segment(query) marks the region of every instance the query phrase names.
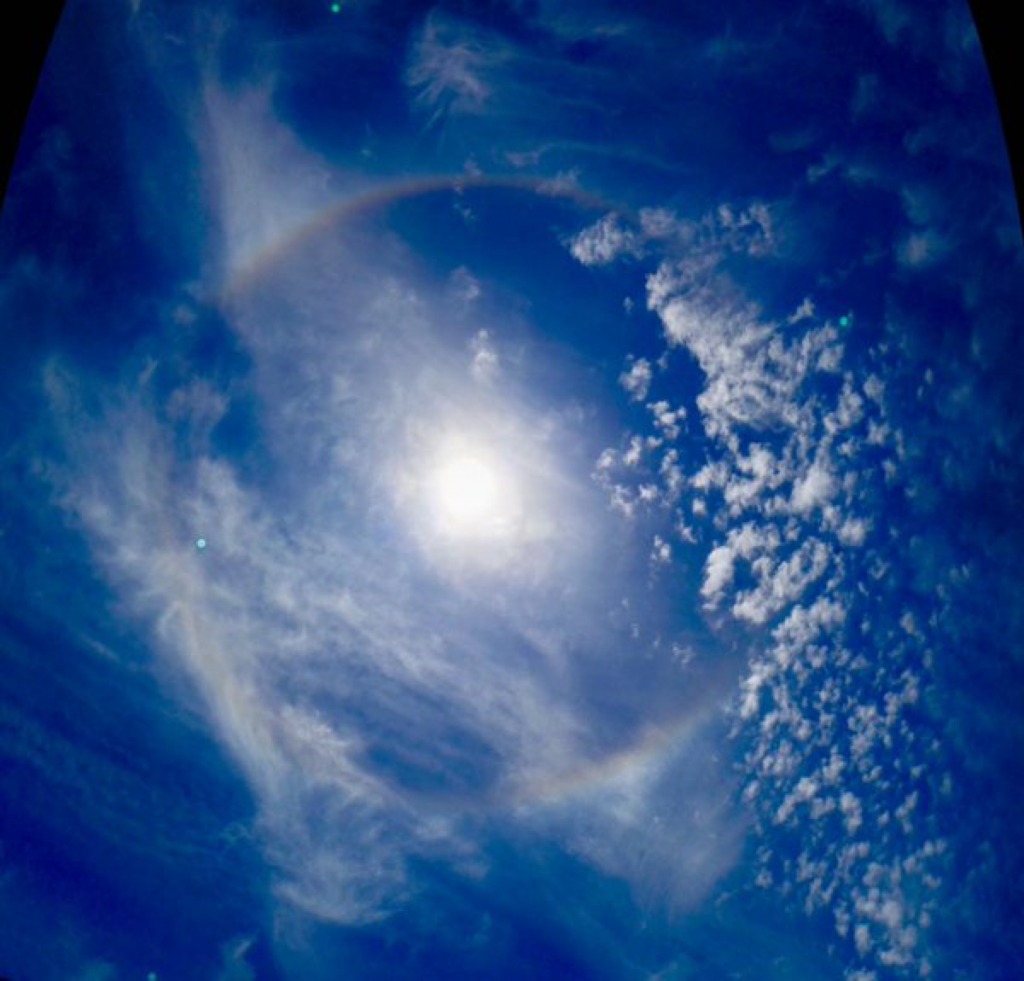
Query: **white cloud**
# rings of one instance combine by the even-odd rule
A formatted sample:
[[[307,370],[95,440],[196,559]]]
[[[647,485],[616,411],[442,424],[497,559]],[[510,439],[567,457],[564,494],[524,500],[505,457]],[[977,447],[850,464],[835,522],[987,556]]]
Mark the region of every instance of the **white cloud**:
[[[847,833],[851,835],[855,835],[863,823],[862,808],[861,803],[855,795],[848,791],[844,791],[840,796],[839,806],[844,817]]]
[[[820,508],[833,498],[836,492],[836,481],[831,469],[823,462],[817,460],[794,486],[792,494],[792,505],[798,512],[806,512],[816,508]]]
[[[739,857],[746,831],[744,820],[733,812],[729,782],[717,769],[713,738],[715,709],[707,706],[670,738],[653,728],[643,737],[665,747],[633,770],[629,778],[609,787],[599,786],[585,793],[586,806],[570,811],[555,804],[540,819],[569,828],[568,839],[572,850],[607,873],[627,881],[636,900],[644,906],[657,905],[677,914],[693,910]],[[697,777],[701,771],[716,775],[711,781]]]
[[[419,36],[412,48],[406,74],[407,83],[417,91],[416,103],[431,113],[430,122],[434,124],[450,113],[463,114],[483,113],[492,92],[487,76],[495,58],[500,56],[489,45],[477,29],[434,11],[427,17]]]
[[[642,255],[642,240],[635,232],[626,226],[618,215],[611,213],[581,231],[568,242],[570,251],[580,263],[586,266],[600,266],[607,265],[625,256],[636,258]]]
[[[745,209],[738,212],[732,205],[724,204],[718,208],[716,215],[722,239],[732,251],[742,251],[754,257],[761,257],[773,253],[777,246],[775,230],[775,221],[772,209],[763,202],[755,202]]]
[[[815,315],[816,309],[813,300],[809,297],[805,297],[786,321],[792,325],[803,321],[812,319]]]
[[[696,221],[685,219],[668,208],[642,208],[633,222],[627,224],[619,215],[611,212],[570,239],[570,251],[584,265],[607,265],[623,257],[638,258],[655,249],[688,257],[683,261],[693,267],[715,265],[725,253],[736,252],[759,258],[773,254],[778,247],[774,209],[764,202],[755,202],[743,209],[725,204]]]
[[[80,418],[74,436],[80,470],[68,475],[65,502],[86,529],[99,563],[133,615],[153,625],[156,649],[188,674],[213,726],[248,780],[260,806],[260,835],[278,873],[277,895],[320,919],[357,923],[372,919],[401,899],[407,888],[406,857],[413,853],[463,862],[466,847],[449,817],[464,792],[455,785],[437,789],[444,806],[429,805],[402,779],[402,768],[430,772],[444,756],[457,757],[467,738],[481,741],[505,761],[505,779],[520,780],[539,765],[567,767],[576,728],[572,709],[516,660],[492,656],[494,641],[473,641],[474,624],[437,612],[459,595],[430,594],[381,553],[374,535],[354,532],[351,520],[339,513],[337,492],[293,495],[288,514],[245,485],[231,467],[203,453],[188,466],[174,460],[172,436],[145,407],[145,390],[91,422]],[[429,758],[418,749],[403,751],[397,772],[367,764],[388,742],[372,728],[355,724],[369,697],[375,726],[393,727],[399,745],[430,746]],[[358,471],[350,468],[344,484],[337,468],[325,479],[355,493]],[[443,713],[408,710],[416,699],[445,706]],[[200,532],[209,544],[201,553],[192,544]],[[437,632],[437,622],[450,622],[446,640]],[[333,406],[323,403],[325,426]]]
[[[622,456],[622,461],[625,466],[630,467],[635,467],[641,462],[645,447],[645,442],[643,438],[639,436],[631,436],[628,449]]]
[[[595,470],[597,474],[605,474],[611,470],[615,465],[616,461],[616,456],[615,451],[609,448],[605,448],[601,453],[595,465]]]
[[[772,222],[725,207],[705,221],[682,258],[673,252],[678,232],[673,214],[647,216],[647,248],[664,256],[647,280],[647,305],[661,321],[666,349],[686,349],[704,376],[696,401],[707,454],[687,476],[683,457],[672,445],[649,446],[634,435],[637,475],[630,487],[657,473],[674,521],[685,528],[691,515],[699,524],[691,539],[706,544],[700,593],[714,630],[738,623],[763,632],[736,694],[737,729],[750,741],[745,794],[763,826],[784,822],[809,841],[795,866],[765,852],[757,880],[797,889],[807,909],[832,908],[837,929],[876,969],[898,964],[927,968],[920,946],[904,925],[895,928],[894,903],[908,903],[891,890],[869,909],[857,901],[868,859],[880,854],[895,863],[906,857],[919,799],[910,784],[928,771],[922,750],[908,738],[904,714],[923,684],[915,672],[904,673],[902,649],[872,661],[862,652],[865,637],[887,635],[857,613],[863,583],[883,559],[867,547],[877,495],[899,468],[902,438],[887,418],[886,383],[878,366],[862,375],[845,365],[844,333],[817,319],[812,301],[804,300],[782,326],[765,318],[722,271],[722,257],[752,235],[754,253],[774,242]],[[916,890],[939,880],[936,855],[912,871]],[[669,403],[651,403],[651,432],[672,442],[672,433],[658,423]],[[920,646],[926,638],[901,630],[888,611],[888,634]],[[915,891],[914,917],[928,919],[929,900]],[[904,786],[903,804],[889,813],[888,793]],[[838,821],[841,838],[809,827]],[[918,761],[906,771],[895,760],[909,755]],[[861,687],[872,670],[872,698]],[[860,839],[871,828],[873,845]]]
[[[266,87],[229,93],[212,83],[204,91],[202,124],[197,139],[207,161],[204,173],[223,245],[221,270],[227,282],[257,264],[274,244],[334,204],[329,192],[329,164],[303,151],[291,132],[277,124],[273,111],[273,92]],[[280,173],[289,173],[289,181],[282,183]],[[253,146],[259,146],[260,153],[252,153]]]
[[[732,581],[734,576],[736,555],[728,545],[720,545],[713,549],[706,559],[704,582],[701,589],[702,595],[712,603],[718,602],[723,594],[725,589]]]
[[[788,345],[776,334],[774,325],[760,320],[757,308],[737,297],[731,285],[713,275],[713,264],[686,262],[664,262],[648,279],[648,306],[661,318],[669,345],[687,347],[706,375],[706,386],[697,401],[710,437],[727,438],[738,428],[761,429],[779,425],[796,428],[807,415],[795,396],[807,377],[816,372],[837,370],[842,351],[836,332],[830,326],[807,331],[799,341]]]
[[[759,528],[750,522],[731,531],[725,544],[713,548],[706,561],[704,581],[700,592],[712,607],[718,603],[733,580],[737,561],[741,559],[749,561],[756,556],[767,556],[781,544],[777,530],[770,526]]]
[[[479,871],[485,860],[473,835],[483,798],[507,815],[531,789],[601,760],[571,678],[580,667],[569,652],[586,647],[589,658],[621,654],[622,636],[583,645],[603,611],[601,592],[626,574],[600,532],[606,518],[595,493],[569,473],[556,449],[579,444],[575,419],[496,385],[472,385],[464,337],[447,334],[456,282],[427,283],[393,254],[348,249],[343,232],[297,263],[286,255],[232,297],[225,324],[253,362],[245,393],[261,406],[262,447],[280,481],[252,481],[210,444],[211,423],[233,391],[206,392],[186,377],[169,396],[144,378],[90,395],[88,413],[77,406],[72,373],[51,372],[49,391],[56,424],[66,437],[67,468],[52,478],[123,608],[178,675],[248,784],[258,807],[254,832],[274,871],[274,891],[280,902],[323,920],[358,925],[386,915],[414,891],[413,858]],[[441,547],[422,530],[409,461],[422,461],[433,433],[468,430],[529,478],[526,545],[518,549]],[[623,513],[633,514],[663,507],[660,471],[646,472],[662,438],[647,436],[598,462]],[[633,842],[633,858],[617,866],[636,883],[672,883],[662,863],[643,860],[644,836],[663,859],[687,836],[611,816],[598,824],[610,838],[589,840],[594,861],[618,862],[616,842]],[[701,823],[701,847],[676,856],[677,893],[702,894],[739,853],[724,806]],[[470,356],[489,371],[497,330],[484,311],[477,310]],[[256,192],[242,180],[211,195],[214,222]],[[636,475],[629,487],[609,483],[622,459]],[[656,560],[672,552],[667,533],[656,544]],[[163,353],[175,351],[175,335],[161,339]],[[398,538],[403,551],[398,562],[387,544]],[[177,413],[174,429],[166,424],[165,406]],[[613,779],[609,793],[626,793]]]
[[[653,374],[650,362],[643,357],[631,360],[628,368],[619,376],[619,383],[629,394],[632,401],[641,401],[647,397]]]
[[[930,267],[947,255],[951,247],[947,237],[934,228],[909,231],[900,242],[896,253],[899,263],[908,269],[921,269]]]
[[[470,346],[472,353],[471,372],[478,381],[490,381],[496,377],[500,369],[500,359],[496,349],[490,332],[485,328],[480,328],[471,340]]]
[[[904,612],[899,621],[901,628],[908,634],[912,636],[920,636],[915,618],[913,612],[908,610]]]
[[[479,280],[463,265],[454,270],[450,278],[452,290],[457,300],[462,303],[468,305],[472,304],[482,296],[482,288]]]
[[[641,228],[647,239],[658,241],[679,241],[685,243],[691,243],[696,236],[696,230],[694,226],[681,220],[675,212],[664,208],[645,208],[640,210],[639,217]]]
[[[766,557],[754,567],[759,580],[756,588],[738,594],[731,610],[737,618],[756,624],[763,624],[787,606],[798,601],[808,587],[823,575],[829,565],[830,553],[825,543],[809,538],[802,543],[789,559],[777,564]]]
[[[686,417],[686,410],[681,407],[673,409],[667,401],[662,400],[649,404],[648,408],[652,413],[657,430],[669,441],[677,439],[681,432],[681,425]]]
[[[497,761],[497,797],[594,762],[582,746],[590,732],[569,697],[518,658],[525,651],[564,678],[568,643],[537,640],[550,624],[510,624],[506,613],[477,625],[464,619],[465,606],[487,609],[501,582],[431,565],[446,588],[434,591],[402,564],[381,553],[379,529],[399,534],[387,511],[393,471],[375,472],[370,459],[416,446],[394,422],[444,407],[458,417],[487,418],[489,435],[524,407],[480,401],[496,395],[484,385],[462,402],[466,350],[439,351],[431,332],[432,306],[406,274],[363,276],[326,262],[316,290],[299,290],[294,317],[268,327],[255,303],[232,308],[233,326],[251,354],[270,418],[267,450],[302,491],[276,497],[212,454],[205,435],[226,408],[220,392],[181,387],[168,403],[197,441],[196,467],[183,466],[146,395],[108,404],[101,418],[65,420],[78,469],[67,475],[65,503],[83,525],[108,576],[140,619],[153,624],[157,647],[190,677],[212,724],[246,776],[260,805],[260,828],[280,875],[278,892],[318,916],[355,923],[381,914],[408,888],[408,855],[474,863],[458,787],[422,796],[402,781],[401,768],[434,774],[468,742],[479,741]],[[916,822],[922,800],[884,754],[924,682],[903,674],[900,646],[872,660],[850,654],[851,637],[861,626],[855,589],[868,560],[825,543],[863,544],[870,513],[873,468],[893,465],[889,434],[881,409],[884,382],[869,374],[859,398],[838,331],[819,324],[809,298],[781,326],[768,318],[721,271],[727,252],[765,257],[779,248],[779,210],[757,203],[723,206],[692,222],[666,209],[644,209],[636,225],[612,213],[576,235],[568,247],[587,266],[658,253],[665,257],[647,280],[647,306],[660,320],[667,347],[688,351],[705,378],[692,427],[704,426],[706,456],[697,461],[668,444],[680,437],[685,413],[664,400],[649,405],[651,431],[600,455],[595,469],[616,507],[631,518],[660,508],[668,528],[692,514],[699,526],[690,538],[707,545],[700,594],[726,631],[741,626],[754,652],[737,696],[751,747],[746,761],[751,806],[807,831],[807,820],[842,822],[848,837],[871,830],[884,875],[868,862],[869,845],[814,829],[796,866],[759,873],[834,911],[838,930],[883,963],[904,964],[914,955],[915,887],[936,869],[937,854],[907,856],[906,844],[882,833],[879,794],[893,794],[892,835]],[[743,839],[726,816],[725,782],[686,786],[700,748],[607,783],[563,822],[574,849],[609,871],[692,904],[734,860]],[[245,105],[219,95],[210,102],[211,144],[224,162],[213,198],[234,270],[319,209],[317,163],[272,130],[266,96]],[[406,78],[430,116],[483,113],[494,100],[491,73],[504,54],[477,30],[434,12],[412,47]],[[580,581],[540,550],[524,591],[537,608],[569,609],[557,584]],[[470,341],[473,375],[487,378],[499,365],[490,325]],[[621,382],[638,401],[647,397],[652,367],[639,358]],[[673,558],[668,536],[644,530],[643,550],[656,564]],[[351,721],[371,698],[372,715],[397,733],[393,743]],[[934,248],[907,238],[899,255],[909,265],[935,260]],[[343,331],[316,292],[349,295]],[[383,744],[404,754],[392,772],[369,764]],[[242,947],[225,950],[225,970],[247,977]],[[299,187],[278,194],[279,173],[300,173]],[[202,556],[189,546],[198,527],[211,543]],[[268,159],[246,159],[249,145],[273,148]],[[528,417],[554,443],[549,420]],[[471,277],[464,280],[466,303],[479,294]],[[352,414],[361,402],[374,405],[369,419]],[[904,630],[899,644],[919,643],[917,631]],[[380,511],[359,508],[362,490]],[[891,869],[909,877],[904,895]],[[862,691],[870,671],[872,704]],[[538,453],[529,462],[558,466]]]
[[[659,536],[655,534],[651,552],[651,561],[657,564],[665,565],[671,562],[672,556],[672,545]]]
[[[880,406],[884,397],[885,387],[884,383],[876,374],[872,373],[864,380],[863,389],[868,398]]]
[[[459,870],[481,860],[463,820],[484,798],[502,800],[579,762],[585,729],[572,699],[550,678],[548,660],[563,659],[586,615],[567,598],[603,514],[596,494],[569,473],[551,448],[576,443],[575,416],[472,381],[463,340],[442,329],[470,276],[431,284],[388,249],[352,249],[342,229],[296,263],[286,249],[255,278],[238,283],[225,310],[225,343],[245,350],[253,371],[235,384],[260,407],[261,447],[277,478],[253,481],[212,445],[211,431],[239,390],[202,381],[204,365],[189,365],[178,326],[153,343],[164,364],[158,394],[155,373],[139,370],[121,387],[94,388],[52,363],[45,379],[55,427],[65,440],[65,464],[52,473],[56,496],[92,548],[97,566],[154,652],[169,665],[249,784],[258,811],[254,832],[274,871],[274,890],[280,900],[320,919],[359,924],[383,915],[411,891],[409,856],[446,861]],[[277,130],[266,99],[254,111],[217,95],[198,146],[210,155],[211,265],[217,268],[221,239],[233,265],[236,245],[230,234],[250,206],[274,217],[251,241],[259,249],[307,218],[315,161]],[[524,475],[523,534],[510,547],[464,548],[430,538],[410,466],[430,463],[430,436],[451,431],[474,436]],[[477,311],[470,353],[478,373],[497,367],[492,319]],[[297,175],[284,190],[270,172]],[[388,547],[400,539],[402,562]]]

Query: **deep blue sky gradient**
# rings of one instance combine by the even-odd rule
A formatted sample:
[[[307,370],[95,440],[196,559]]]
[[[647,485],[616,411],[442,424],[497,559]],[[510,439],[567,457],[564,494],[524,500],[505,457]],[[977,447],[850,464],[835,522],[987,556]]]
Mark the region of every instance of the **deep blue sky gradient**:
[[[1021,237],[998,115],[966,4],[877,0],[804,4],[343,3],[170,3],[67,4],[22,139],[0,226],[0,976],[58,981],[434,978],[657,979],[1014,979],[1024,974],[1021,910],[1022,577]],[[525,504],[513,539],[449,537],[432,527],[422,489],[444,437],[482,444],[519,482]],[[680,409],[677,434],[656,426],[658,400]],[[651,370],[640,394],[623,379],[640,362]],[[604,227],[606,253],[586,251]]]

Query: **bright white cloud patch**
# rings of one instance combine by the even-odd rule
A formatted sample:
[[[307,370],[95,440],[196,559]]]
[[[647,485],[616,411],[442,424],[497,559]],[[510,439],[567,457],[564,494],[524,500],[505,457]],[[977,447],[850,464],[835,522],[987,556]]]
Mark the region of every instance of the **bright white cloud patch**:
[[[632,230],[615,214],[609,214],[576,235],[569,243],[570,252],[579,262],[586,266],[601,266],[606,265],[624,256],[636,258],[642,254],[641,238]]]
[[[773,209],[763,202],[754,202],[744,209],[737,209],[727,204],[697,220],[687,220],[668,208],[643,208],[634,218],[628,219],[615,213],[608,214],[573,236],[568,243],[571,254],[584,266],[605,266],[623,258],[641,259],[651,251],[662,250],[706,259],[730,253],[743,253],[757,259],[772,255],[777,247]]]
[[[633,400],[638,401],[645,399],[649,390],[653,375],[651,364],[646,358],[637,358],[631,362],[628,368],[620,375],[619,382]]]
[[[827,466],[823,462],[815,461],[807,471],[795,484],[792,494],[792,504],[795,510],[805,512],[824,505],[832,498],[836,490],[835,479]]]

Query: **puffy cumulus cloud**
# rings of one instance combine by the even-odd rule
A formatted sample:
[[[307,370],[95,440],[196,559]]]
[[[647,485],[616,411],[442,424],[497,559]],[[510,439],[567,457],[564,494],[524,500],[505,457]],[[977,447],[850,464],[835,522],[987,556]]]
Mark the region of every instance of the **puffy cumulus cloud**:
[[[760,625],[765,623],[776,614],[798,600],[812,584],[822,577],[830,565],[831,553],[825,544],[812,538],[802,542],[789,558],[777,563],[770,558],[755,564],[755,572],[758,582],[755,588],[737,593],[731,612],[736,618]]]
[[[857,547],[863,545],[871,528],[871,522],[864,518],[848,516],[842,522],[837,531],[838,540],[844,545]]]
[[[799,392],[812,375],[837,371],[842,351],[836,330],[828,325],[807,331],[796,341],[787,344],[773,324],[763,321],[756,306],[742,299],[729,283],[714,273],[714,263],[685,261],[663,262],[647,281],[648,307],[660,317],[668,345],[687,349],[703,370],[707,382],[697,401],[708,433],[713,438],[730,438],[740,429],[800,428],[809,424],[808,409]]]
[[[653,376],[653,371],[650,362],[644,358],[631,359],[628,368],[619,376],[619,383],[627,392],[633,401],[643,401],[647,396]]]
[[[813,300],[809,297],[805,297],[786,321],[790,324],[795,324],[805,320],[811,319],[815,316],[816,308]]]
[[[836,491],[836,480],[829,467],[823,462],[815,461],[801,478],[794,484],[791,500],[792,505],[795,510],[803,512],[824,506],[834,495]]]
[[[705,576],[701,591],[711,607],[717,605],[734,579],[737,560],[744,559],[756,564],[756,560],[768,556],[778,548],[781,540],[777,530],[771,526],[760,527],[750,522],[731,530],[724,543],[713,548],[707,558]]]
[[[672,558],[672,545],[658,535],[655,535],[652,546],[651,555],[651,562],[658,564],[667,564],[671,562]]]
[[[713,606],[719,601],[725,590],[732,582],[735,571],[735,552],[727,545],[719,545],[712,550],[707,559],[704,582],[701,589],[701,593]]]
[[[640,259],[650,252],[686,255],[690,263],[712,264],[725,255],[739,253],[761,259],[778,251],[776,208],[759,200],[743,209],[726,203],[697,219],[689,219],[668,208],[645,208],[628,217],[612,212],[580,231],[568,241],[569,250],[580,263],[587,266],[605,266],[623,258]]]
[[[696,226],[684,220],[675,212],[666,208],[643,208],[638,215],[641,232],[646,239],[659,243],[678,242],[692,244],[696,237]]]
[[[568,244],[569,250],[577,261],[586,266],[600,266],[607,265],[623,257],[639,258],[642,254],[642,239],[624,223],[618,215],[611,213],[581,231],[571,238]]]
[[[681,433],[683,423],[687,415],[685,408],[680,406],[673,409],[669,402],[662,400],[653,403],[649,403],[647,407],[652,414],[656,428],[664,439],[670,442],[676,440]],[[666,453],[666,459],[675,459],[670,457]]]

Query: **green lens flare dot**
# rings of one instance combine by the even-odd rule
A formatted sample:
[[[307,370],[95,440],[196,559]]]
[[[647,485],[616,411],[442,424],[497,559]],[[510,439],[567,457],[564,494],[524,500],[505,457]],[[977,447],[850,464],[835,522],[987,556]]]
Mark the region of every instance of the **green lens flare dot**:
[[[200,537],[196,541],[196,548],[200,550],[204,550],[207,546],[207,542],[205,538]],[[151,975],[150,981],[154,981],[155,975]]]

